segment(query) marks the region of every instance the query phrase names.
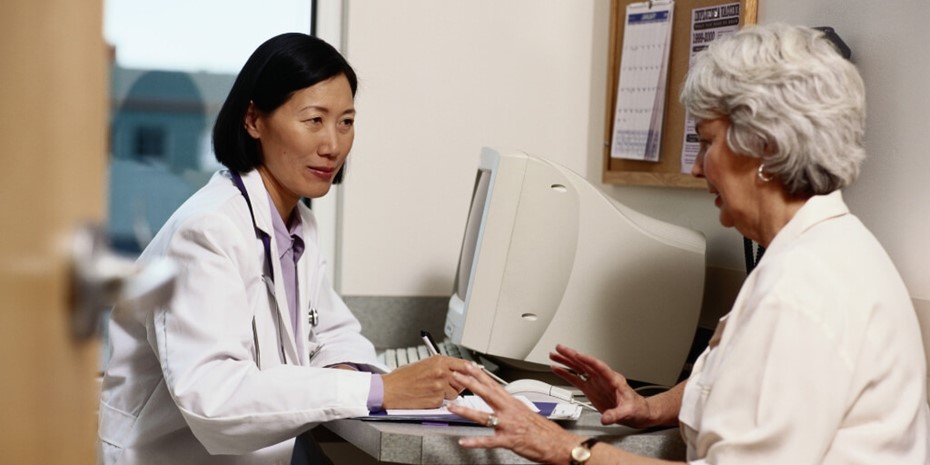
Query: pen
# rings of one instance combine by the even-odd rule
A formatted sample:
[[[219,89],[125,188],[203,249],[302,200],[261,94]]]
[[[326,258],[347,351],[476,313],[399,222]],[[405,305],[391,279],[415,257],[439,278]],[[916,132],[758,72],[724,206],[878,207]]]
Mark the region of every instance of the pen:
[[[421,330],[420,332],[422,340],[424,341],[427,349],[431,356],[439,355],[439,349],[429,332],[425,330]]]
[[[427,348],[431,355],[438,355],[439,353],[438,347],[429,332],[425,330],[421,330],[420,334]],[[481,364],[475,363],[483,372],[502,385],[510,384],[493,373]]]
[[[500,384],[505,386],[509,384],[509,383],[496,375],[489,370],[484,366],[480,364],[478,364],[478,366],[482,371]]]

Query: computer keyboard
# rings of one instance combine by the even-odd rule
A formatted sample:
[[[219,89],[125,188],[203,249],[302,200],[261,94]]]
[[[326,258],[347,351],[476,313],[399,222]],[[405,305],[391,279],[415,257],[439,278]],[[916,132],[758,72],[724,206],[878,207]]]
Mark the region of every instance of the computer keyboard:
[[[422,359],[428,358],[430,354],[425,344],[416,346],[396,348],[390,348],[378,353],[378,361],[392,369],[416,362]],[[457,345],[447,339],[437,344],[440,354],[465,360],[474,361],[474,358],[468,350]]]

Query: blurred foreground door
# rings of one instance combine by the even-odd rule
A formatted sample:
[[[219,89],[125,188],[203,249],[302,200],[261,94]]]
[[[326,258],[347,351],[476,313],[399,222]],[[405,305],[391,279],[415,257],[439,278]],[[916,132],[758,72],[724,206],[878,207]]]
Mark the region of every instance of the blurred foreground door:
[[[60,246],[77,225],[89,220],[102,225],[105,200],[104,181],[107,121],[107,52],[102,36],[102,0],[4,0],[0,6],[0,203],[0,403],[0,464],[91,464],[95,461],[97,341],[75,341],[70,334],[68,297],[69,261]]]

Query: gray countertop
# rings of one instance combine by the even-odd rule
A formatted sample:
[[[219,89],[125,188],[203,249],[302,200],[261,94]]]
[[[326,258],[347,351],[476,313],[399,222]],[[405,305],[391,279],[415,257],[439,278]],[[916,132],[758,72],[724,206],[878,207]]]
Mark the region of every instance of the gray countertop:
[[[369,421],[347,419],[325,423],[326,428],[381,462],[409,464],[529,464],[533,463],[507,450],[499,449],[463,449],[456,441],[461,437],[493,434],[491,429],[478,426],[437,426],[403,422]],[[642,431],[619,426],[602,426],[599,421],[599,413],[585,412],[577,422],[563,422],[563,426],[582,436],[599,436],[602,441],[638,454],[670,460],[685,460],[685,446],[676,428],[652,431]]]
[[[461,436],[492,435],[491,429],[478,426],[430,426],[413,423],[353,420],[347,419],[329,422],[322,425],[328,435],[334,434],[351,445],[353,459],[345,459],[342,463],[358,463],[362,460],[369,461],[365,454],[380,462],[408,464],[526,464],[533,463],[507,450],[495,449],[463,449],[456,443]],[[449,297],[417,297],[345,296],[345,301],[359,319],[365,335],[379,348],[400,347],[420,344],[419,329],[429,330],[435,334],[442,334]],[[641,455],[671,460],[685,460],[685,446],[677,429],[643,431],[617,426],[604,426],[600,424],[598,413],[586,411],[577,422],[562,422],[563,426],[582,436],[599,436],[603,441]],[[531,377],[554,383],[561,381],[547,370],[546,372],[517,372],[499,373],[507,379]]]

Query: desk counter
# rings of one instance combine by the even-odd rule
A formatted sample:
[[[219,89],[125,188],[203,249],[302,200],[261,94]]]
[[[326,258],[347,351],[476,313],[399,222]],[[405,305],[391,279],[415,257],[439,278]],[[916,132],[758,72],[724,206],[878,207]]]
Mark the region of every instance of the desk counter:
[[[366,422],[359,420],[338,420],[324,424],[318,434],[341,437],[329,444],[352,456],[341,462],[331,455],[336,463],[360,463],[369,459],[390,463],[439,465],[444,464],[525,464],[532,463],[507,450],[462,449],[457,443],[459,437],[491,434],[491,429],[475,426],[428,426],[408,423]],[[413,297],[345,296],[344,299],[361,323],[364,335],[380,348],[413,346],[422,343],[418,332],[410,328],[425,329],[435,334],[442,334],[448,303],[448,297]],[[685,447],[677,429],[644,432],[624,427],[600,425],[598,413],[586,411],[577,422],[567,422],[562,425],[583,436],[598,436],[606,442],[638,454],[671,460],[685,460]],[[562,381],[550,373],[514,373],[500,374],[506,379],[548,376],[547,382],[556,383]]]
[[[408,464],[448,465],[457,464],[529,464],[533,463],[507,450],[497,449],[463,449],[456,441],[463,436],[491,435],[492,429],[478,426],[437,426],[400,422],[368,421],[346,419],[326,423],[325,427],[334,433],[381,462]],[[619,426],[602,426],[599,421],[599,414],[586,411],[578,421],[562,423],[565,427],[582,436],[598,436],[605,442],[641,455],[671,460],[685,460],[685,446],[677,429],[667,429],[647,432]]]

